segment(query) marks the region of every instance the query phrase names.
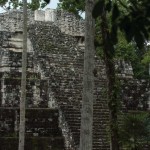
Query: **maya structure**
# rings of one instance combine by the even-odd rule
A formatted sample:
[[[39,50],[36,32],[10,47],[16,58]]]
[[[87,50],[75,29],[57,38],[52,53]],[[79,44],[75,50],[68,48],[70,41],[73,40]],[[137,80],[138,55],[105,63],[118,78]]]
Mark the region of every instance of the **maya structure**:
[[[64,11],[47,9],[48,10],[42,11],[28,12],[28,54],[27,77],[27,89],[26,112],[26,149],[32,149],[37,148],[37,150],[45,149],[46,150],[50,149],[57,150],[77,150],[79,146],[80,124],[82,93],[83,65],[84,43],[84,20],[80,20],[70,13]],[[0,98],[0,150],[17,150],[19,119],[19,110],[21,75],[22,37],[23,37],[22,28],[23,13],[19,10],[13,10],[0,15]],[[93,150],[109,150],[109,135],[107,131],[109,116],[109,111],[107,105],[106,92],[106,80],[105,67],[103,61],[95,55],[95,68],[97,68],[98,75],[95,79],[95,90],[94,113],[93,136]],[[123,111],[140,109],[143,110],[147,110],[150,106],[148,99],[149,83],[145,80],[139,81],[133,78],[133,73],[131,64],[121,60],[116,62],[116,68],[120,79],[122,83],[121,97],[122,109]],[[11,147],[7,144],[11,142]]]

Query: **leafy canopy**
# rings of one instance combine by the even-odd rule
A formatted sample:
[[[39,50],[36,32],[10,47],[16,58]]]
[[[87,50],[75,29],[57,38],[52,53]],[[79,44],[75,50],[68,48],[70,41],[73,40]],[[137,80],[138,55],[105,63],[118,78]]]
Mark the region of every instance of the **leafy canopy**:
[[[111,12],[112,14],[112,26],[111,28],[112,40],[115,39],[114,42],[115,45],[117,42],[117,30],[120,29],[123,33],[124,31],[126,39],[129,43],[130,42],[133,40],[135,41],[137,45],[140,49],[144,47],[144,45],[145,41],[149,39],[150,23],[150,7],[149,0],[128,0],[126,5],[122,2],[125,2],[121,0],[115,1],[114,2],[111,0],[98,0],[93,10],[93,17],[96,18],[102,15],[104,8],[107,12]]]
[[[79,16],[79,14],[85,11],[85,0],[59,0],[60,4],[59,2],[59,8],[61,8],[70,12],[72,12],[76,15]]]
[[[7,10],[14,8],[14,9],[19,8],[23,8],[23,1],[19,0],[0,0],[0,6]],[[27,1],[27,5],[28,9],[35,10],[37,10],[39,8],[44,8],[49,2],[50,4],[50,0],[32,0],[28,2]]]

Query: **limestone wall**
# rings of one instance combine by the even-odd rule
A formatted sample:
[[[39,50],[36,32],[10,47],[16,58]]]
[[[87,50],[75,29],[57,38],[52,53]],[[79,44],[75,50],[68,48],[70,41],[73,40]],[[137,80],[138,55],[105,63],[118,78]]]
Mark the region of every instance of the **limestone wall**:
[[[69,35],[76,36],[84,36],[84,20],[78,18],[74,15],[71,13],[61,10],[48,9],[44,11],[38,11],[40,10],[35,11],[34,15],[34,17],[35,15],[34,20],[39,21],[43,21],[47,22],[50,21],[55,23],[55,25],[59,27],[61,31],[62,32],[63,32]]]
[[[18,31],[22,31],[23,17],[23,12],[20,10],[11,10],[9,11],[8,11],[4,13],[0,13],[0,22],[1,20],[0,27],[0,31],[8,31],[13,32]],[[33,17],[34,18],[33,12],[29,11],[28,14],[28,23],[32,23],[34,21]]]
[[[76,36],[84,36],[84,20],[79,19],[75,17],[72,13],[69,13],[65,11],[59,10],[48,9],[44,11],[40,10],[36,10],[35,12],[29,11],[28,12],[28,24],[32,24],[36,21],[49,22],[54,22],[56,26],[58,26],[62,32],[63,32],[69,35]],[[8,31],[12,32],[18,31],[22,31],[23,15],[22,16],[23,12],[20,10],[10,10],[5,13],[1,13],[0,16],[1,23],[0,26],[0,31]]]

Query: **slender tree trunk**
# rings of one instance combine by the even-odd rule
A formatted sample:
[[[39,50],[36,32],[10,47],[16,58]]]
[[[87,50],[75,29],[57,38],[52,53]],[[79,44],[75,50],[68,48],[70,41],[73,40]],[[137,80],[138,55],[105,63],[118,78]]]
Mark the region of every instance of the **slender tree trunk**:
[[[94,21],[92,17],[92,11],[94,4],[94,0],[86,0],[85,13],[86,13],[85,20],[85,42],[84,61],[84,65],[83,84],[83,92],[82,101],[81,120],[80,141],[80,150],[92,150],[92,138],[93,120],[93,103],[94,95],[93,97],[94,87],[94,78],[93,74],[94,66],[94,58],[95,54],[94,45]]]
[[[25,109],[26,93],[26,76],[27,60],[27,0],[23,0],[23,44],[22,61],[22,70],[21,87],[21,92],[20,109],[20,119],[19,136],[19,143],[18,150],[24,150],[25,140]]]
[[[111,41],[110,33],[109,32],[108,21],[107,21],[105,9],[103,9],[103,13],[101,16],[101,21],[102,21],[101,25],[102,37],[103,41],[103,45],[104,59],[106,67],[107,85],[107,95],[109,111],[110,130],[111,142],[110,149],[113,150],[119,150],[119,145],[118,128],[118,121],[117,117],[118,111],[118,103],[116,89],[116,83],[115,70],[114,57],[113,53],[114,51],[114,47]]]

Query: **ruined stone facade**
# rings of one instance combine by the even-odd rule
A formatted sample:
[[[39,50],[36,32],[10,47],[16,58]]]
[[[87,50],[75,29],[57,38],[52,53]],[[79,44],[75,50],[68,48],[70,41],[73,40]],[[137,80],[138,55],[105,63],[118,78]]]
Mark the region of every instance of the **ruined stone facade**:
[[[48,146],[54,148],[57,144],[57,139],[60,144],[59,150],[65,149],[72,150],[77,150],[79,145],[80,123],[82,92],[83,66],[84,36],[84,20],[80,20],[71,14],[60,10],[52,10],[48,9],[45,11],[28,12],[28,56],[27,79],[27,120],[26,135],[30,137],[48,137],[53,139]],[[5,143],[3,137],[8,136],[8,132],[18,134],[18,119],[19,113],[21,66],[22,44],[22,11],[14,10],[0,15],[0,85],[0,135],[0,139]],[[107,105],[106,92],[106,76],[104,63],[95,55],[95,66],[98,71],[98,77],[95,77],[95,89],[94,114],[93,137],[93,150],[109,150],[109,136],[107,132],[109,113]],[[122,96],[123,98],[122,104],[124,109],[133,109],[133,104],[135,109],[148,109],[148,103],[146,94],[149,90],[149,83],[135,80],[133,78],[133,71],[130,63],[126,63],[123,61],[117,61],[116,68],[118,72],[118,76],[122,81],[123,85],[121,98]],[[133,93],[138,93],[138,99],[135,107],[132,100],[134,99]],[[130,85],[136,86],[138,90],[130,90]],[[141,93],[136,92],[142,88]],[[140,99],[144,98],[144,102]]]

